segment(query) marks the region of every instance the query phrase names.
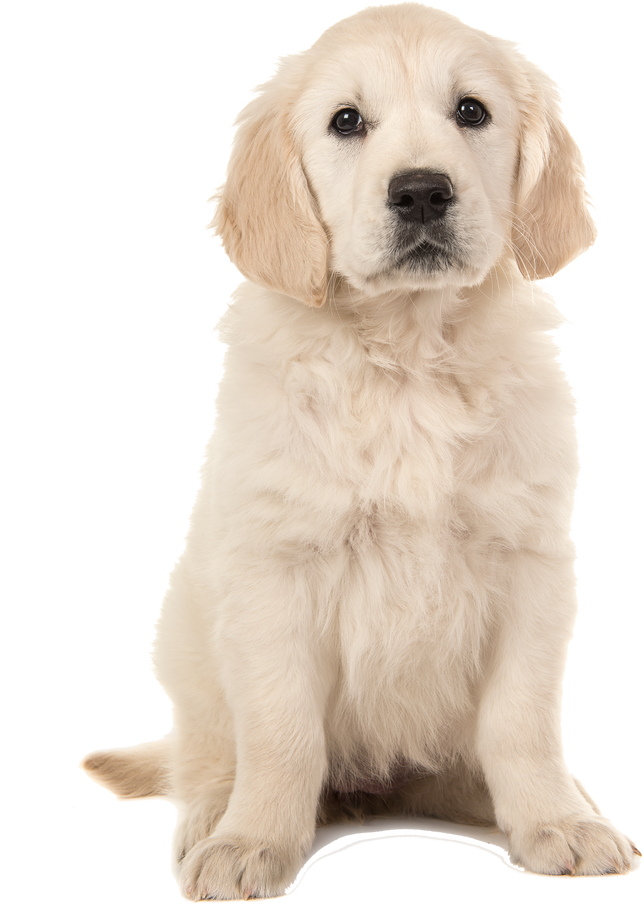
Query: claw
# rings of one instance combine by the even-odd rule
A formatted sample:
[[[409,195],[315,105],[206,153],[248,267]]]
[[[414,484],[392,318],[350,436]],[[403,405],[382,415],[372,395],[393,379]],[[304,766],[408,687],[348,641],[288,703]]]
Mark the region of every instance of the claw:
[[[643,855],[642,854],[634,844],[631,844],[633,853],[636,855],[641,857]]]

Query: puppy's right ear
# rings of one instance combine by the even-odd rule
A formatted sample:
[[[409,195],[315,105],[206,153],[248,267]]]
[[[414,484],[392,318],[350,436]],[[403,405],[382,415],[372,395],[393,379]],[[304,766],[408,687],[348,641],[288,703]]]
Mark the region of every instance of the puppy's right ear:
[[[276,81],[266,85],[263,93],[243,110],[238,119],[238,128],[228,169],[226,182],[217,195],[219,202],[212,224],[231,260],[248,279],[313,306],[322,306],[327,295],[327,236],[315,213],[314,205],[289,125],[290,105],[285,97],[280,98]]]

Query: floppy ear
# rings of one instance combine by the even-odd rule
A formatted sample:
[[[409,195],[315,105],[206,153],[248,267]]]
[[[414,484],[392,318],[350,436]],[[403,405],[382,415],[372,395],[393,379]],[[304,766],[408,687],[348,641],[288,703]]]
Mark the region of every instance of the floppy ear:
[[[587,197],[583,182],[584,169],[579,149],[561,121],[554,87],[541,72],[535,71],[536,88],[523,110],[523,116],[516,204],[512,240],[517,263],[524,276],[532,280],[552,275],[595,242],[596,230],[587,207]]]
[[[219,204],[212,224],[231,260],[248,279],[313,306],[321,306],[327,297],[327,237],[315,213],[314,205],[288,123],[289,102],[274,89],[274,83],[269,83],[263,94],[248,105],[240,115],[226,182],[218,194]]]

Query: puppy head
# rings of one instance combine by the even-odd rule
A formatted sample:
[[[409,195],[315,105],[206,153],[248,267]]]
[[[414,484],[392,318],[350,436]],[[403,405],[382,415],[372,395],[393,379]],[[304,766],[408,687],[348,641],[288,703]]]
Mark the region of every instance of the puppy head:
[[[242,113],[228,173],[213,224],[232,260],[249,279],[315,306],[324,303],[329,278],[333,272],[369,295],[384,291],[475,285],[511,249],[524,276],[533,279],[554,273],[594,241],[594,228],[587,212],[580,155],[560,119],[553,83],[507,43],[470,28],[444,13],[411,3],[368,9],[331,27],[307,53],[286,59],[275,77]]]

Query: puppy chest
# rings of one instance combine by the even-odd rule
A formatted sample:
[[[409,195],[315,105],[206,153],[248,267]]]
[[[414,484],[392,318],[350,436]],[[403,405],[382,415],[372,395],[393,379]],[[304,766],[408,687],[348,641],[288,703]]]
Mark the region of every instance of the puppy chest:
[[[341,649],[341,667],[348,688],[374,687],[374,677],[387,677],[388,688],[410,689],[418,680],[424,688],[438,688],[445,676],[449,685],[454,685],[454,672],[467,678],[478,663],[487,633],[489,617],[500,592],[502,552],[454,529],[447,505],[440,516],[434,511],[434,518],[416,519],[403,512],[387,512],[386,507],[373,507],[368,512],[356,513],[344,536],[336,582],[328,597]]]
[[[337,373],[331,387],[317,379],[320,375],[300,372],[298,381],[288,386],[287,404],[282,411],[285,423],[279,433],[284,442],[286,458],[299,468],[309,469],[312,480],[328,483],[336,481],[353,489],[355,498],[367,504],[374,503],[403,509],[412,514],[443,509],[455,491],[455,476],[462,447],[486,431],[486,418],[465,405],[456,386],[447,379],[410,380],[366,369],[348,377]],[[363,531],[370,535],[369,517],[357,521],[354,530],[358,537]]]

